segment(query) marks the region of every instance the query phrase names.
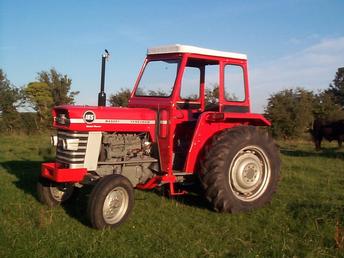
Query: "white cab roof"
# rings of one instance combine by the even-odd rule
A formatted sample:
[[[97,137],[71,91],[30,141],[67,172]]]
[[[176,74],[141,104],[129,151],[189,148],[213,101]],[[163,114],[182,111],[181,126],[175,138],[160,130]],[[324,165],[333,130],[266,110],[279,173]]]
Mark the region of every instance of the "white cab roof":
[[[176,44],[174,45],[168,45],[155,47],[147,49],[147,55],[161,54],[176,53],[189,53],[205,55],[221,57],[230,58],[242,59],[247,60],[247,56],[244,54],[229,52],[215,50],[197,47],[193,46]]]

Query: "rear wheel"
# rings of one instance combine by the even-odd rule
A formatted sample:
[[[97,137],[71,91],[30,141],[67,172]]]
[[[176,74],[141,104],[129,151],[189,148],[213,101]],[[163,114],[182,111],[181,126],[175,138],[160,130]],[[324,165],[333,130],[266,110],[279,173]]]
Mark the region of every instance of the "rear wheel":
[[[38,199],[43,203],[50,207],[53,207],[58,205],[68,200],[72,195],[74,191],[74,187],[73,184],[63,183],[57,183],[49,180],[42,177],[40,177],[37,184],[37,189]]]
[[[130,182],[126,177],[119,175],[110,175],[102,178],[95,186],[92,191],[89,199],[88,208],[88,216],[92,226],[98,229],[110,228],[114,228],[122,224],[129,216],[132,210],[134,203],[134,191],[132,186]]]
[[[215,210],[231,212],[245,211],[259,207],[270,201],[277,187],[277,183],[279,179],[280,162],[279,157],[279,151],[271,138],[266,134],[259,133],[258,128],[250,126],[242,126],[227,130],[215,137],[210,147],[205,155],[205,160],[202,167],[202,174],[201,178],[205,191],[206,198],[210,201]]]

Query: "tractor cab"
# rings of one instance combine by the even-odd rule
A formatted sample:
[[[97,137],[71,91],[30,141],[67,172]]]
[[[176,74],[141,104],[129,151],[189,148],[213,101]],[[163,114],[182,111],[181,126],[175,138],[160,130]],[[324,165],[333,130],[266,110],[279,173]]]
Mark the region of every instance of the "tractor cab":
[[[148,49],[146,58],[129,101],[129,107],[143,107],[157,110],[160,123],[158,141],[162,155],[161,159],[166,159],[166,162],[161,162],[163,171],[187,171],[187,158],[200,116],[211,116],[216,119],[224,117],[223,113],[248,113],[250,109],[247,70],[247,57],[243,54],[219,51],[184,45],[170,45]],[[189,172],[194,171],[194,164],[189,167]],[[164,148],[163,146],[173,146],[173,150]]]
[[[155,108],[172,105],[176,109],[189,111],[193,109],[192,113],[200,113],[205,111],[232,112],[246,113],[250,111],[247,69],[247,59],[246,55],[237,53],[219,51],[184,45],[170,45],[168,46],[157,47],[148,49],[147,56],[131,96],[129,106],[134,107],[150,107]]]

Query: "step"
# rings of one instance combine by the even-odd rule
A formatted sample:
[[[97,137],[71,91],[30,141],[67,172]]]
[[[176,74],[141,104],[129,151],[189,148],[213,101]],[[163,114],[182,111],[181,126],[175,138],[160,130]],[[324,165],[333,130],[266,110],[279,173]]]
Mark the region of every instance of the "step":
[[[176,176],[190,176],[194,174],[191,173],[183,172],[181,171],[173,170],[173,175]]]

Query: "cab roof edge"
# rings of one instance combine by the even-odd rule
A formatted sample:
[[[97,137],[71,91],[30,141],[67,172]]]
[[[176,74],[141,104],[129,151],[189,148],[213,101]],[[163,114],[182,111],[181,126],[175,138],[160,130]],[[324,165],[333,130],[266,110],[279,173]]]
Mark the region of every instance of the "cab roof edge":
[[[210,49],[202,48],[194,46],[184,45],[178,44],[174,44],[172,45],[166,45],[149,48],[147,50],[147,55],[165,54],[176,53],[189,53],[205,55],[229,58],[233,58],[247,60],[247,55],[239,53],[231,52],[221,51]]]

